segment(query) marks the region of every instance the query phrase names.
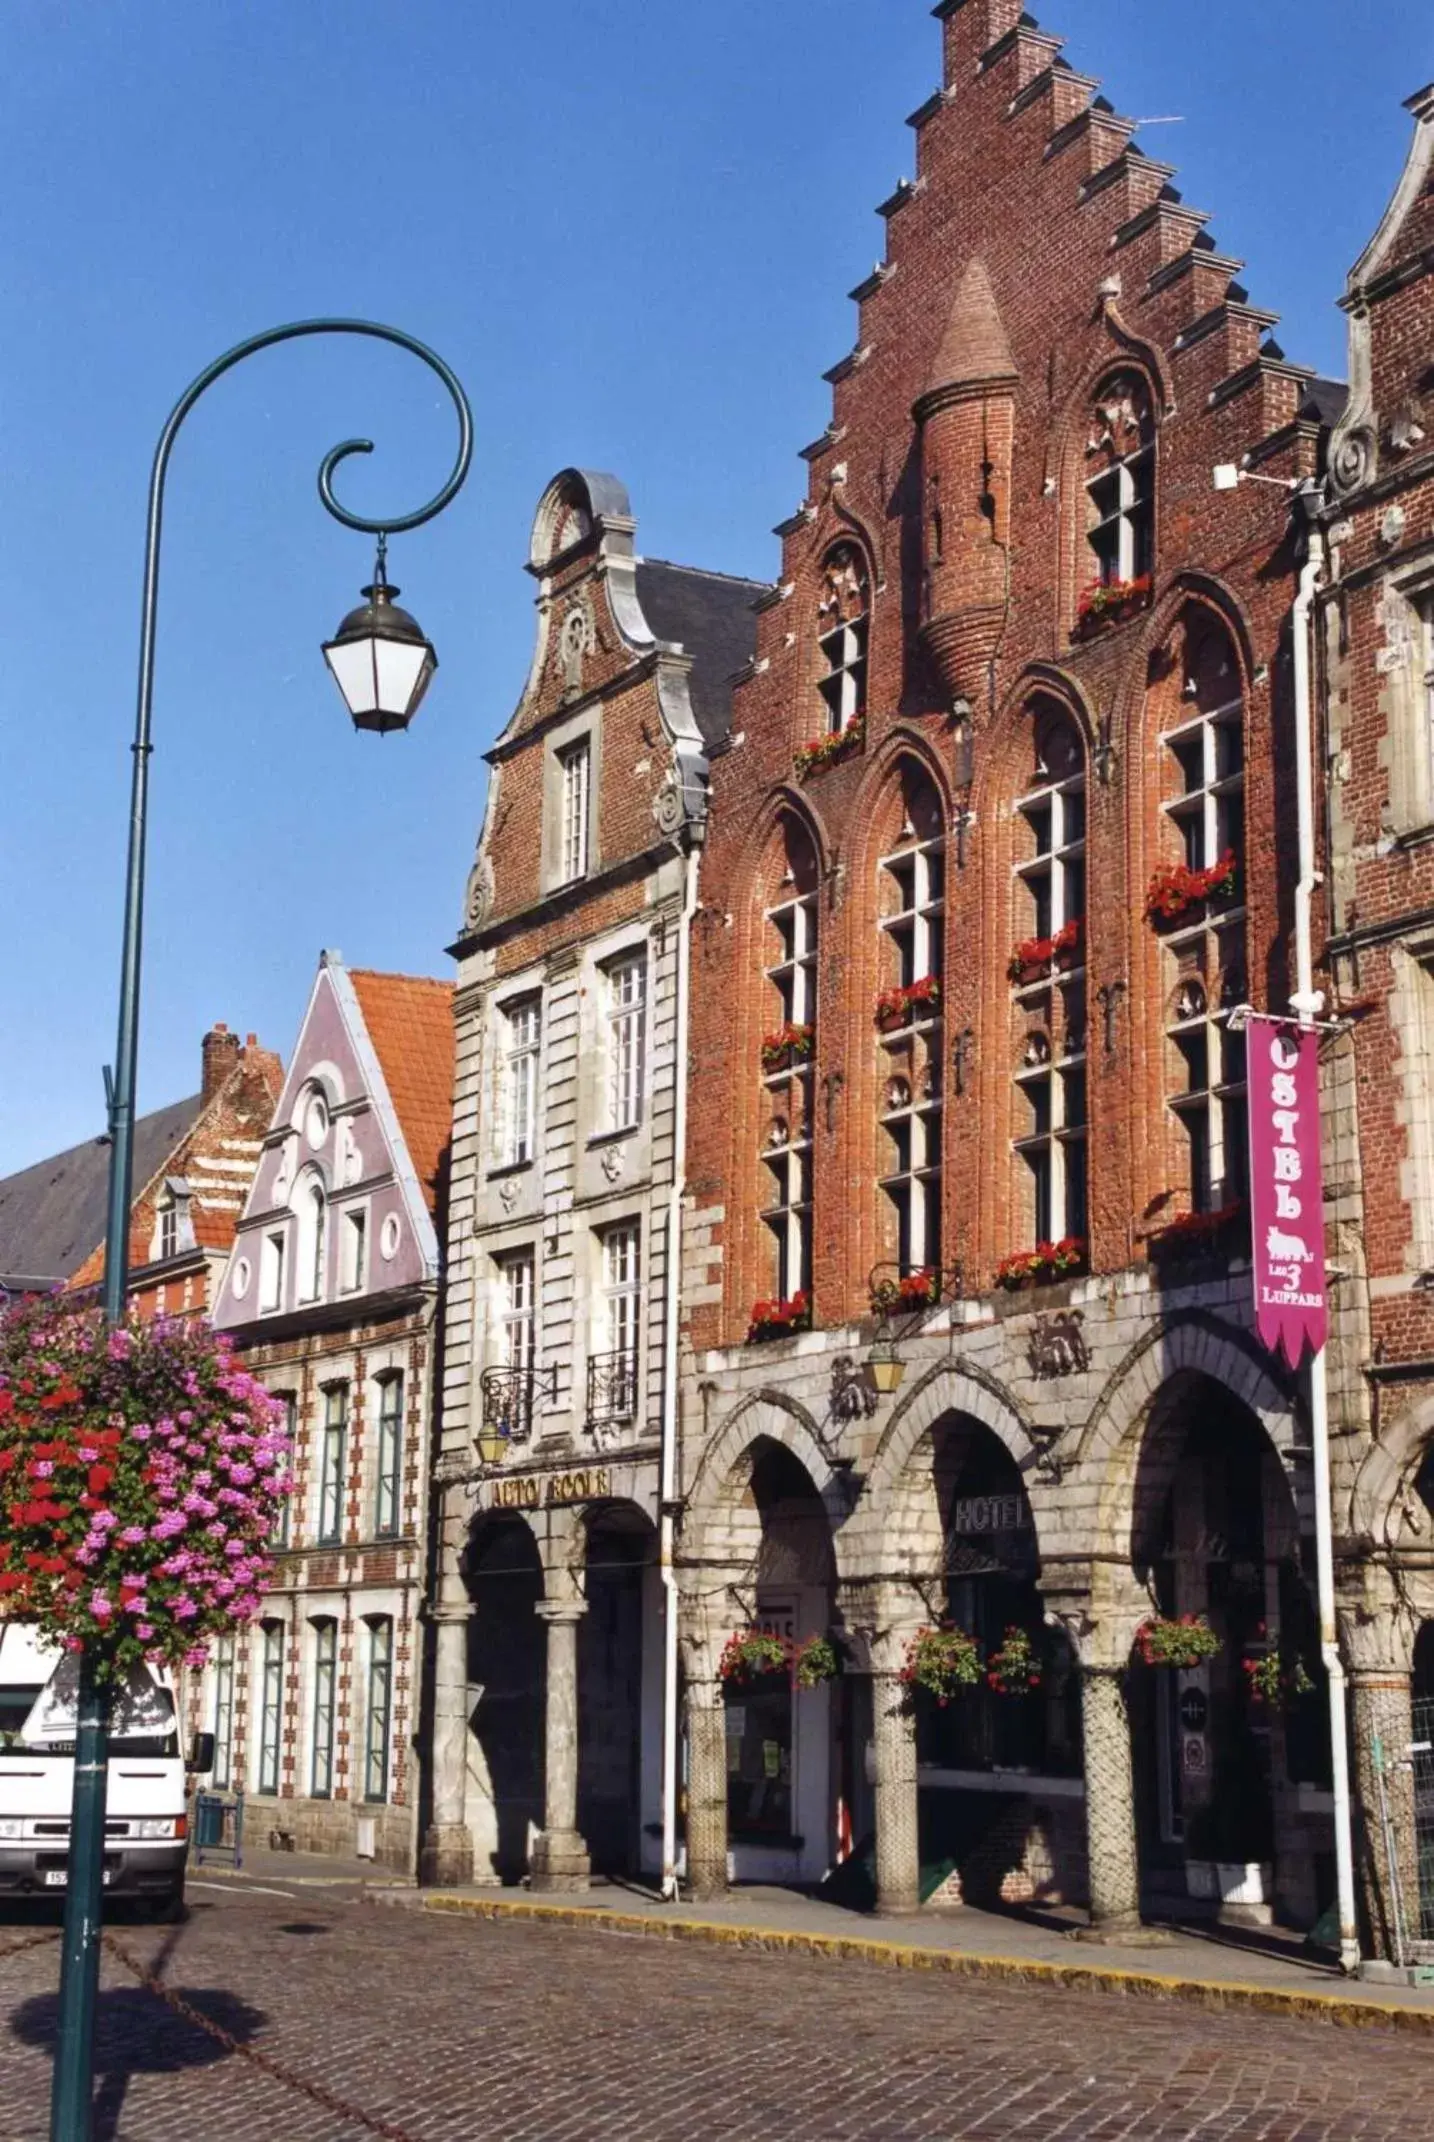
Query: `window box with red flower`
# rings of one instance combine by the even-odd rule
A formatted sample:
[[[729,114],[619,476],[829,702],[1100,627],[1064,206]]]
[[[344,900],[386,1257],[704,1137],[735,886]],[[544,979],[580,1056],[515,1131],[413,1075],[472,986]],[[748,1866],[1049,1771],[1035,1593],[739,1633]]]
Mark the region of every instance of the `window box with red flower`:
[[[906,985],[898,985],[882,992],[877,997],[874,1012],[875,1023],[882,1033],[896,1032],[913,1021],[936,1016],[941,1006],[941,984],[938,976],[928,975]]]
[[[741,1686],[774,1674],[787,1675],[795,1689],[811,1690],[837,1677],[841,1663],[835,1646],[828,1637],[812,1635],[801,1641],[750,1627],[729,1635],[718,1663],[718,1678],[725,1684]]]
[[[1007,968],[1008,979],[1018,987],[1025,987],[1048,978],[1054,968],[1069,969],[1079,964],[1083,957],[1084,918],[1077,917],[1070,920],[1052,936],[1021,941],[1015,947]]]
[[[774,1298],[755,1302],[751,1312],[747,1337],[749,1342],[759,1342],[788,1336],[811,1328],[811,1312],[809,1298],[805,1292],[799,1292],[788,1299]]]
[[[1224,1645],[1205,1616],[1188,1613],[1178,1617],[1151,1617],[1136,1631],[1135,1644],[1143,1663],[1151,1667],[1189,1671],[1220,1655]]]
[[[905,1313],[914,1314],[937,1304],[941,1295],[941,1271],[935,1267],[925,1267],[910,1274],[878,1280],[869,1287],[869,1299],[872,1312],[880,1316]]]
[[[1147,1257],[1157,1266],[1179,1265],[1207,1257],[1238,1255],[1249,1250],[1247,1202],[1240,1198],[1210,1212],[1182,1212],[1146,1236]]]
[[[789,1022],[780,1029],[763,1037],[761,1045],[761,1061],[764,1074],[774,1075],[810,1060],[814,1050],[814,1029],[810,1023]]]
[[[865,718],[857,718],[842,728],[806,742],[794,754],[793,765],[797,780],[802,781],[864,748],[865,740]]]
[[[1242,1662],[1251,1697],[1271,1712],[1282,1712],[1289,1702],[1314,1693],[1316,1684],[1304,1663],[1297,1655],[1287,1656],[1276,1647],[1245,1657]],[[1260,1635],[1266,1634],[1262,1625]]]
[[[987,1659],[986,1676],[988,1686],[1000,1695],[1027,1696],[1040,1686],[1042,1678],[1039,1653],[1028,1631],[1015,1625],[1007,1627],[1001,1646]]]
[[[1084,1237],[1066,1237],[1057,1242],[1042,1242],[1032,1250],[1013,1254],[1003,1259],[997,1267],[995,1276],[996,1284],[1009,1291],[1017,1291],[1027,1286],[1048,1284],[1084,1272],[1088,1259],[1088,1245]]]
[[[1153,590],[1150,576],[1143,575],[1129,580],[1114,579],[1094,582],[1082,590],[1078,599],[1077,617],[1072,636],[1077,641],[1088,640],[1140,614],[1149,607]]]
[[[1232,905],[1238,898],[1241,890],[1240,860],[1233,849],[1226,849],[1216,863],[1204,869],[1194,869],[1185,864],[1161,865],[1152,875],[1148,885],[1144,911],[1146,918],[1158,929],[1176,926],[1209,901]]]

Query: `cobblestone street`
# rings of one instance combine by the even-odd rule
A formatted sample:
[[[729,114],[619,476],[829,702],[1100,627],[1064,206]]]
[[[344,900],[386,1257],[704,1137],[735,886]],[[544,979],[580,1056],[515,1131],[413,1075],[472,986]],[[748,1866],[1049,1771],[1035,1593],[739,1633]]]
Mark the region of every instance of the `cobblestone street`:
[[[960,2142],[1021,2136],[1036,2142],[1218,2142],[1247,2137],[1273,2142],[1427,2142],[1434,2137],[1434,2052],[1427,2037],[1200,2010],[1115,1996],[914,1979],[870,1966],[668,1945],[565,1928],[461,1922],[361,1906],[315,1890],[296,1897],[217,1891],[195,1895],[189,1924],[177,1929],[117,1925],[104,1963],[96,2142],[357,2142],[376,2133],[397,2142],[556,2142],[880,2138],[885,2142]],[[57,1947],[53,1930],[11,1919],[0,1928],[0,1990],[6,2026],[0,2058],[0,2142],[36,2142],[45,2134]],[[234,2048],[138,1983],[126,1957],[234,2042]]]

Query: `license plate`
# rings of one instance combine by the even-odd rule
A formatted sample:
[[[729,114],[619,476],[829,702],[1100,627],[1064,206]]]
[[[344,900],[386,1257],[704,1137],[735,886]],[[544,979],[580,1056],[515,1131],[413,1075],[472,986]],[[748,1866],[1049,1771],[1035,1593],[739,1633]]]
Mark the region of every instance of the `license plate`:
[[[45,1870],[43,1877],[44,1885],[48,1887],[65,1887],[68,1883],[68,1870]],[[110,1869],[104,1869],[102,1877],[103,1884],[108,1885],[112,1878]]]

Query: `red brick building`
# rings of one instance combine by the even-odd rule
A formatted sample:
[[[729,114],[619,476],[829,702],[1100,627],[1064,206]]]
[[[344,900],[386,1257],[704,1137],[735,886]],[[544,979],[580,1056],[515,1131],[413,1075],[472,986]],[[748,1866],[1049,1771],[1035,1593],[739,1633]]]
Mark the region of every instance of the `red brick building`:
[[[1311,1923],[1331,1901],[1333,1832],[1323,1708],[1254,1703],[1242,1661],[1280,1651],[1320,1680],[1306,1395],[1255,1343],[1247,1251],[1243,1007],[1286,1009],[1296,865],[1291,632],[1308,516],[1291,512],[1293,487],[1316,477],[1342,393],[1285,358],[1229,257],[1121,117],[1014,0],[942,0],[942,85],[913,116],[917,175],[885,202],[887,258],[858,289],[855,345],[832,369],[832,421],[804,453],[810,472],[719,754],[695,932],[682,1541],[690,1767],[689,1868],[699,1889],[744,1877],[812,1880],[864,1841],[882,1903],[907,1907],[934,1890],[1083,1904],[1117,1930],[1143,1911],[1221,1910]],[[949,1618],[1000,1658],[1014,1629],[1043,1673],[1030,1695],[1015,1669],[945,1707],[909,1706],[900,1676],[920,1632]],[[749,1623],[796,1635],[832,1629],[848,1669],[832,1687],[735,1691],[719,1672],[725,1639]],[[1220,1651],[1178,1672],[1130,1666],[1141,1622],[1207,1614]],[[893,1362],[879,1396],[860,1366],[875,1339]],[[1215,486],[1230,464],[1274,481]]]

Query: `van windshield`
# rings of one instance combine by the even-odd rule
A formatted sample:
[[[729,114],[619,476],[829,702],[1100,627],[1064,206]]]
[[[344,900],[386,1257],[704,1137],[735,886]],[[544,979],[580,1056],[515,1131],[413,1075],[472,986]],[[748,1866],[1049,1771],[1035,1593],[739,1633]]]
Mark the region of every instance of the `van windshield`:
[[[39,1756],[74,1756],[74,1738],[39,1733],[27,1738],[27,1729],[44,1687],[31,1684],[0,1684],[0,1762]],[[155,1688],[147,1692],[146,1715],[134,1719],[151,1729],[146,1731],[111,1730],[111,1755],[155,1759],[173,1759],[179,1754],[172,1699],[166,1690]],[[122,1729],[125,1722],[125,1708],[121,1699],[116,1725]],[[169,1721],[167,1731],[161,1723],[166,1715]]]

